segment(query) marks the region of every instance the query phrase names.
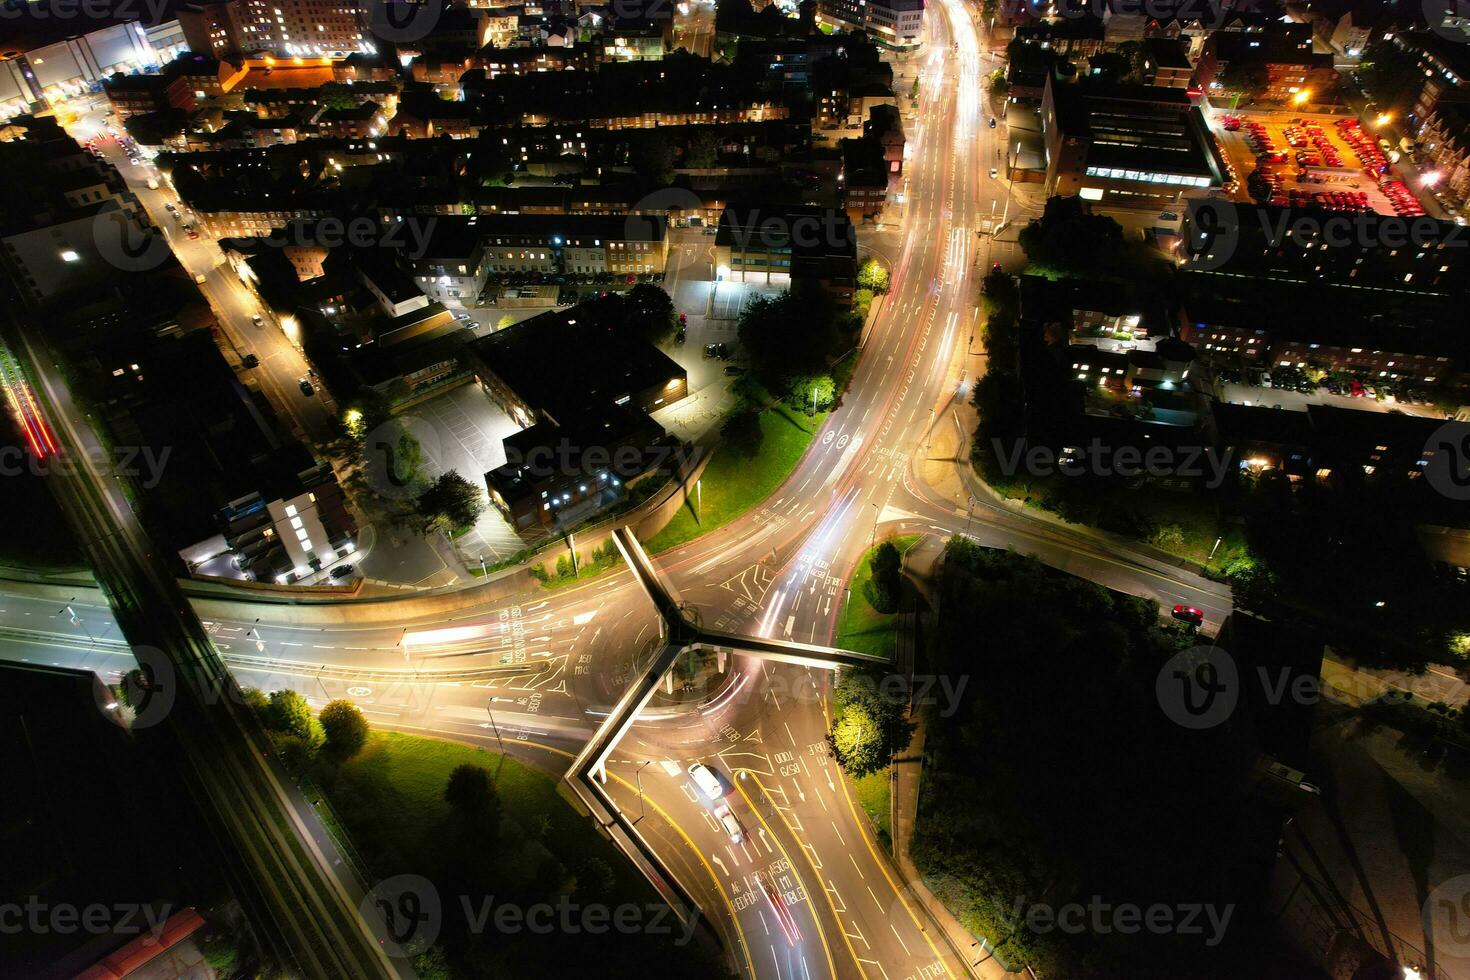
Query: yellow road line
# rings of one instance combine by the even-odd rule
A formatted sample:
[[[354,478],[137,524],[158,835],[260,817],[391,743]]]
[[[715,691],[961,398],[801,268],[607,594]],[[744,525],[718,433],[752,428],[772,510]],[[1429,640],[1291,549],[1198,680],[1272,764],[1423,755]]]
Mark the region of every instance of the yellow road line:
[[[859,833],[868,849],[872,858],[902,906],[921,933],[936,959],[944,969],[947,976],[955,977],[944,957],[936,946],[930,931],[921,922],[889,871],[885,861],[878,855],[866,822],[859,814],[855,803],[847,785],[848,776],[838,767],[839,782]],[[823,714],[828,723],[829,731],[831,726],[825,699],[822,704]],[[942,928],[937,922],[936,927]]]
[[[810,857],[803,848],[803,857],[810,868],[833,915],[834,921],[843,937],[843,941],[857,966],[860,974],[866,979],[868,975],[863,969],[829,894],[818,869],[812,863]],[[737,775],[735,783],[760,822],[771,835],[796,874],[796,866],[780,839],[766,821],[744,790]],[[831,974],[835,980],[838,976],[826,936],[819,918],[815,913],[815,907],[813,902],[813,917],[823,944]],[[800,839],[777,805],[776,810],[787,830],[799,843]],[[764,793],[768,792],[757,773],[747,770],[740,771],[749,773]],[[807,887],[808,901],[811,902],[811,889]]]

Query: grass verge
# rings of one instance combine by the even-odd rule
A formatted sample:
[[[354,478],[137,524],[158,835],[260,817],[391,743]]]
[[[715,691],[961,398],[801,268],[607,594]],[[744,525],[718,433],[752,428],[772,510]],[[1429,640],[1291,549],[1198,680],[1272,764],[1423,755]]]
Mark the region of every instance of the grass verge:
[[[441,926],[435,948],[416,964],[421,976],[566,976],[596,962],[599,976],[634,977],[651,958],[677,976],[714,975],[715,967],[699,944],[679,928],[597,932],[587,928],[538,930],[515,926],[490,928],[473,913],[510,906],[520,909],[629,910],[644,924],[670,921],[656,893],[571,802],[560,782],[515,759],[464,744],[392,732],[373,732],[362,750],[342,765],[322,771],[320,784],[370,872],[381,880],[402,874],[423,875],[433,886],[441,902]],[[466,763],[487,770],[500,804],[500,820],[474,819],[443,799],[451,771]]]
[[[887,850],[892,850],[891,835],[891,768],[851,780],[856,800],[874,824],[879,839]]]
[[[659,554],[727,524],[763,501],[780,486],[801,459],[828,414],[820,413],[814,418],[779,403],[759,415],[763,438],[759,452],[754,459],[746,459],[724,447],[716,449],[701,478],[701,520],[695,521],[693,495],[664,528],[643,544],[649,554]]]
[[[842,612],[839,618],[835,644],[841,648],[885,657],[891,659],[896,651],[897,615],[881,613],[871,606],[865,596],[865,587],[872,577],[871,560],[876,550],[876,546],[867,551],[859,561],[848,584],[848,592],[844,594]],[[920,535],[906,535],[890,539],[903,554],[919,540]]]

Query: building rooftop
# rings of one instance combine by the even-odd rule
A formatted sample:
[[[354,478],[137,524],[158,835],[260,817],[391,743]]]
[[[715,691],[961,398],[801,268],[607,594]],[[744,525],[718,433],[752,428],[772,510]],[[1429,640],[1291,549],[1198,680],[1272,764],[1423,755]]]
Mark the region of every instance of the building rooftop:
[[[685,376],[684,369],[651,343],[629,337],[618,323],[602,321],[595,302],[539,315],[470,343],[474,354],[527,404],[558,421],[568,422],[584,414],[590,407],[617,404],[631,394]]]
[[[1061,83],[1053,79],[1050,83],[1058,131],[1067,140],[1077,139],[1088,143],[1086,162],[1089,173],[1096,169],[1122,172],[1098,176],[1171,175],[1205,180],[1214,186],[1224,182],[1208,131],[1199,110],[1191,104],[1187,91],[1177,88],[1099,84],[1095,82]]]

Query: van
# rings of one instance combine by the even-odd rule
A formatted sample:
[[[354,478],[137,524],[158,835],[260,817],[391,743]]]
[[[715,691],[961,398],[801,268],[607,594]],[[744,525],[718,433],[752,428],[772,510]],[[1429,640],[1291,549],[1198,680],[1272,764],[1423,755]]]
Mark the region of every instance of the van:
[[[196,283],[201,285],[207,283],[207,276],[201,273],[194,276],[194,280]]]

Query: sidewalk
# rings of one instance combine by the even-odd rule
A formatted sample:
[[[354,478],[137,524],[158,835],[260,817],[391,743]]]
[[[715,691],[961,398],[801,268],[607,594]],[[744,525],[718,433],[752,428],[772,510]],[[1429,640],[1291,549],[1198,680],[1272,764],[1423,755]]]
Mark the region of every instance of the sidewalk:
[[[923,716],[916,713],[910,716],[917,725],[909,748],[893,761],[892,806],[891,822],[894,858],[910,894],[920,903],[943,932],[949,945],[965,963],[970,976],[992,980],[1025,974],[1009,972],[989,954],[984,941],[972,935],[930,890],[928,880],[910,860],[908,851],[915,829],[924,756],[925,730]],[[911,648],[916,643],[918,615],[910,613],[900,618],[900,632],[910,634],[907,638],[900,636],[900,649]]]

